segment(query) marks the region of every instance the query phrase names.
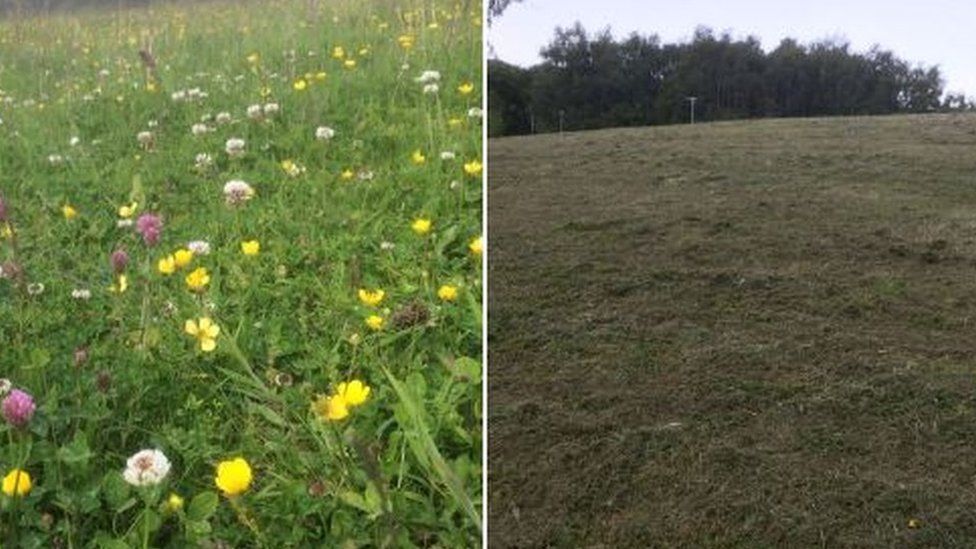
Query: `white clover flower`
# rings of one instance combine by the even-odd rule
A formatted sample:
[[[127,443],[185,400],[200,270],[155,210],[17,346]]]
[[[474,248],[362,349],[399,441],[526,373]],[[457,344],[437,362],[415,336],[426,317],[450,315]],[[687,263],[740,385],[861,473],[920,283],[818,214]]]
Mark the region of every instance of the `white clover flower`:
[[[158,121],[154,119],[148,121],[147,126],[150,128],[156,128],[158,125]]]
[[[371,181],[374,177],[374,173],[371,171],[366,169],[358,171],[357,176],[358,180],[363,181]]]
[[[277,103],[268,103],[263,106],[264,115],[269,116],[274,116],[280,112],[280,105]]]
[[[423,93],[430,95],[437,94],[439,90],[439,85],[434,83],[424,85],[423,89]]]
[[[395,244],[391,242],[387,241],[383,241],[380,245],[380,248],[385,251],[389,251],[394,249],[395,248]]]
[[[260,120],[263,118],[264,114],[262,106],[258,104],[254,104],[247,107],[246,111],[247,117],[253,120]]]
[[[99,78],[105,78],[109,76],[111,72],[107,69],[102,68],[98,73]]]
[[[171,99],[176,102],[181,102],[186,100],[187,94],[185,90],[179,90],[171,93]]]
[[[210,253],[211,249],[209,242],[202,240],[196,240],[188,243],[187,248],[196,255],[207,255]]]
[[[232,138],[227,140],[225,147],[225,149],[228,155],[233,158],[237,158],[244,155],[245,140],[238,138]]]
[[[319,126],[315,132],[315,137],[317,140],[321,140],[325,141],[330,140],[335,136],[335,130],[330,127],[326,126]]]
[[[118,219],[116,223],[117,223],[117,228],[128,228],[133,226],[134,221],[131,219]]]
[[[441,160],[449,161],[450,160],[454,160],[456,157],[455,153],[452,151],[441,151],[440,156]]]
[[[216,120],[217,124],[222,125],[230,123],[232,120],[232,115],[228,112],[221,112],[216,115]]]
[[[483,112],[481,108],[477,107],[473,107],[468,110],[467,115],[470,118],[483,118]]]
[[[428,84],[440,81],[441,76],[439,71],[433,70],[426,70],[421,73],[421,75],[413,80],[421,84]]]
[[[210,127],[205,124],[201,123],[196,123],[191,126],[191,131],[192,135],[196,136],[200,136],[205,134],[211,131]]]
[[[171,465],[168,459],[161,451],[153,449],[144,449],[131,456],[127,461],[125,469],[122,474],[125,481],[131,485],[139,487],[156,485],[163,481],[170,471]]]
[[[137,134],[136,138],[140,145],[144,147],[151,147],[154,141],[154,136],[152,132],[148,131],[142,131]]]
[[[38,282],[28,284],[27,289],[29,295],[34,296],[39,295],[44,292],[45,288],[45,284]]]
[[[456,190],[461,187],[461,183],[457,180],[452,180],[449,184],[450,191],[451,190]]]
[[[72,136],[69,141],[69,146],[74,147],[80,144],[80,138],[76,136]],[[0,124],[2,124],[2,120],[0,120]]]
[[[52,154],[48,156],[48,161],[51,165],[56,166],[60,165],[64,163],[64,157],[59,154]]]
[[[204,170],[210,168],[213,164],[213,159],[211,155],[206,153],[200,153],[195,156],[195,167],[199,170]]]
[[[73,289],[71,295],[73,299],[80,300],[87,300],[91,298],[91,290],[82,288],[84,289]]]
[[[227,204],[232,205],[238,205],[249,200],[254,196],[255,192],[249,184],[241,180],[231,180],[224,185],[223,192]]]

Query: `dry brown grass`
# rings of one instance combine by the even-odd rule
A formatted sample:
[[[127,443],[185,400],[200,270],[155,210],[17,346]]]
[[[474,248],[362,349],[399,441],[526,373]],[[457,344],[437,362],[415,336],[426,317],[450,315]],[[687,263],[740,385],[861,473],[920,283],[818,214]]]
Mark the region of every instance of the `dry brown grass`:
[[[757,121],[499,139],[490,142],[489,465],[490,540],[493,547],[592,546],[601,547],[976,547],[976,337],[976,116],[930,116]]]

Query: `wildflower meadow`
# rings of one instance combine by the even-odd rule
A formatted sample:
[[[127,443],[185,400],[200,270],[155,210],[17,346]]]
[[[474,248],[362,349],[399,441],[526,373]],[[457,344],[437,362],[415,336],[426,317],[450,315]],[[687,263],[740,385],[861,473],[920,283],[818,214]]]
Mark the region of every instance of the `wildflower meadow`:
[[[275,0],[270,2],[182,2],[10,17],[0,22],[0,393],[2,401],[0,532],[3,547],[479,547],[482,534],[482,7],[479,2],[442,0],[360,1]]]

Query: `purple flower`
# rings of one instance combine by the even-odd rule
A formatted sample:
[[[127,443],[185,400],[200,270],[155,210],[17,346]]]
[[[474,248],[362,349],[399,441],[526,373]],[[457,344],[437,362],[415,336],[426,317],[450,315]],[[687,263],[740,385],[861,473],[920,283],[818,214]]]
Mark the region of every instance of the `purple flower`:
[[[138,218],[136,224],[136,229],[142,236],[145,243],[149,246],[153,246],[158,243],[161,234],[162,226],[162,220],[160,216],[149,213],[145,213]]]
[[[2,403],[2,409],[3,415],[7,422],[16,427],[23,427],[29,422],[33,415],[36,407],[33,398],[27,393],[18,389],[13,389],[4,399]]]
[[[125,271],[129,258],[127,252],[123,249],[118,249],[112,253],[110,259],[113,269],[116,274],[120,274]]]

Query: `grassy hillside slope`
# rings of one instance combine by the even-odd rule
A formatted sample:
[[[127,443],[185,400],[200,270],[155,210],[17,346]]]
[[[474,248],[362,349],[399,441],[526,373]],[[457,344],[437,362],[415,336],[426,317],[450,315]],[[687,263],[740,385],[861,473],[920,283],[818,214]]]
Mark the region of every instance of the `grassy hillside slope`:
[[[963,115],[753,121],[500,139],[490,141],[489,440],[491,546],[902,547],[969,546],[976,544],[976,451],[976,342],[976,117]]]

